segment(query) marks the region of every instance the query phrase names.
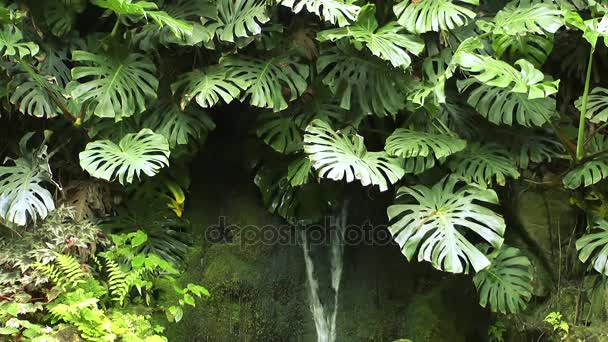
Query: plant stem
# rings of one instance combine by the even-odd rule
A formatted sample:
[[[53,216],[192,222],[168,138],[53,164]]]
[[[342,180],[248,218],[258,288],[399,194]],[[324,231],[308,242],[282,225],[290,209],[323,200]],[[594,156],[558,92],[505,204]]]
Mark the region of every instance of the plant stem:
[[[110,34],[110,37],[114,37],[116,34],[118,30],[120,20],[118,15],[116,21]]]
[[[585,127],[585,119],[586,115],[588,98],[590,81],[594,49],[592,48],[590,52],[589,57],[583,94],[580,114],[577,141],[577,145],[576,156],[577,160],[582,159],[584,155]]]

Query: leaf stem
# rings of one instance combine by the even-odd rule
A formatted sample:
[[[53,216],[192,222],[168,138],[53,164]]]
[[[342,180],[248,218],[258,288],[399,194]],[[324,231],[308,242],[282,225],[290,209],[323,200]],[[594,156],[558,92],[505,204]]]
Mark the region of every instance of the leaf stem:
[[[589,57],[583,94],[580,114],[577,141],[576,159],[581,160],[584,155],[585,129],[585,119],[586,115],[591,73],[593,59],[594,49],[592,48],[590,52]]]

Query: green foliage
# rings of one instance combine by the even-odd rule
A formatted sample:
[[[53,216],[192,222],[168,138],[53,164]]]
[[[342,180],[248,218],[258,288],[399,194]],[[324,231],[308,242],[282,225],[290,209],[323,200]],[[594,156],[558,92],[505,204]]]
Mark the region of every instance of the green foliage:
[[[290,7],[294,13],[299,13],[304,9],[333,24],[336,24],[341,27],[347,26],[350,22],[355,20],[360,10],[358,6],[353,3],[356,1],[350,0],[281,0],[280,3],[284,6]]]
[[[529,260],[516,248],[503,245],[501,248],[488,255],[491,261],[491,265],[487,268],[482,270],[474,276],[474,282],[480,294],[480,305],[484,307],[489,307],[492,311],[505,313],[517,313],[524,309],[532,294],[532,279],[531,264]]]
[[[135,175],[139,179],[142,172],[150,177],[158,173],[161,168],[169,165],[169,145],[165,137],[148,129],[143,129],[135,134],[128,134],[123,137],[118,144],[108,140],[101,140],[89,143],[84,151],[79,154],[81,167],[88,172],[94,177],[112,181],[117,178],[121,184],[132,183]]]
[[[469,19],[475,18],[476,13],[466,7],[460,5],[459,2],[474,5],[479,5],[479,0],[450,0],[422,1],[404,0],[394,6],[394,11],[399,23],[411,32],[420,33],[431,31],[440,31],[454,29],[467,23]]]
[[[608,156],[603,153],[608,145],[608,142],[605,136],[596,135],[589,141],[588,150],[591,153],[600,153],[593,158],[574,168],[564,176],[563,183],[566,188],[575,189],[581,186],[587,187],[597,183],[602,180],[608,177]]]
[[[449,156],[464,149],[466,145],[466,141],[452,136],[422,132],[399,128],[387,138],[385,149],[390,155],[397,156],[404,158],[421,157],[433,156],[438,159],[444,158]]]
[[[390,224],[389,229],[395,241],[400,245],[402,253],[411,261],[416,254],[419,261],[428,261],[436,268],[447,272],[456,273],[468,272],[470,265],[477,272],[491,265],[489,259],[471,243],[458,229],[467,229],[475,233],[496,248],[502,246],[505,223],[502,217],[478,203],[496,204],[499,200],[493,190],[480,188],[474,185],[466,185],[457,189],[457,178],[446,177],[430,188],[423,185],[399,188],[396,197],[398,199],[411,197],[416,202],[411,204],[397,204],[387,207]]]
[[[221,66],[209,67],[205,72],[196,71],[185,74],[180,79],[171,86],[173,93],[178,93],[181,97],[181,107],[185,108],[188,103],[193,99],[203,108],[208,108],[218,103],[221,99],[225,103],[229,103],[239,95],[242,89],[247,88],[249,84],[239,78],[234,78],[229,70]]]
[[[45,143],[30,152],[26,145],[35,133],[31,132],[22,137],[19,144],[19,148],[21,155],[18,159],[7,159],[7,161],[12,162],[12,166],[0,166],[0,217],[8,221],[22,226],[27,224],[28,220],[35,221],[39,218],[44,219],[50,211],[55,209],[53,197],[49,190],[45,188],[43,184],[54,184],[49,163],[50,156]]]
[[[476,143],[468,145],[466,150],[461,153],[456,155],[450,160],[449,165],[455,175],[461,177],[468,182],[480,184],[490,184],[495,180],[498,185],[505,185],[506,181],[506,177],[517,178],[520,176],[515,164],[513,162],[513,158],[508,151],[497,144],[490,143],[482,144]]]
[[[350,26],[323,31],[318,34],[319,41],[334,41],[346,37],[351,39],[355,43],[364,44],[375,56],[388,61],[395,67],[408,67],[411,63],[411,58],[408,53],[415,55],[420,54],[424,48],[424,43],[417,37],[400,33],[404,29],[395,23],[390,23],[380,28],[375,17],[375,5],[366,5],[361,10],[357,20],[354,24]]]
[[[144,55],[137,53],[129,54],[128,56],[112,57],[94,54],[86,51],[77,50],[72,52],[72,60],[88,65],[75,67],[70,71],[75,82],[67,86],[68,90],[75,100],[85,103],[90,102],[92,113],[99,117],[113,118],[117,121],[145,110],[147,98],[155,98],[158,81],[154,74],[156,68],[149,58]]]
[[[608,275],[608,267],[607,263],[608,257],[608,221],[601,219],[597,219],[590,227],[590,233],[585,235],[576,241],[576,248],[579,253],[579,259],[583,262],[591,261],[594,269],[601,274]]]
[[[304,150],[308,154],[313,166],[321,177],[336,180],[346,179],[347,183],[358,179],[363,186],[377,185],[381,191],[386,191],[389,185],[398,181],[404,173],[396,158],[391,157],[384,152],[368,152],[364,144],[363,138],[359,135],[349,136],[341,132],[336,132],[324,121],[318,119],[312,121],[307,128],[304,138]]]

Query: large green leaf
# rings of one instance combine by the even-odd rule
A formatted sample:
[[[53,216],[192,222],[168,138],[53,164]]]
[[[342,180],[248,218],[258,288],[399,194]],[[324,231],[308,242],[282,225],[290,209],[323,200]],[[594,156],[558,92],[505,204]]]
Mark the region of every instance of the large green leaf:
[[[5,56],[17,56],[21,58],[29,55],[33,56],[37,54],[39,50],[39,46],[32,42],[22,42],[23,36],[20,30],[13,26],[7,25],[0,32],[0,52]]]
[[[391,155],[404,158],[433,156],[437,159],[441,159],[464,149],[466,145],[466,141],[446,134],[436,134],[424,132],[420,132],[408,129],[399,128],[392,133],[387,139],[385,145],[385,150]]]
[[[586,234],[576,241],[576,248],[579,253],[579,259],[583,262],[591,261],[594,269],[601,274],[608,276],[608,222],[604,219],[597,219],[590,228],[590,233]]]
[[[512,61],[523,58],[529,61],[537,68],[542,67],[550,54],[553,50],[553,37],[548,37],[537,35],[508,35],[498,35],[493,37],[492,48],[495,52],[497,58]]]
[[[281,57],[266,59],[267,60],[245,57],[227,57],[222,60],[221,64],[226,67],[232,72],[231,77],[240,79],[241,84],[247,84],[247,89],[244,97],[250,97],[250,104],[257,107],[270,108],[277,111],[287,108],[287,101],[295,100],[299,96],[307,89],[307,80],[309,73],[309,68],[307,65],[298,63],[290,59],[279,58]],[[284,96],[285,91],[290,95]]]
[[[315,118],[307,128],[304,138],[304,148],[320,177],[327,178],[338,181],[344,179],[348,182],[358,180],[365,186],[378,184],[380,191],[386,191],[389,184],[395,183],[405,174],[396,158],[390,156],[384,152],[368,152],[364,144],[363,138],[357,134],[350,136],[335,131],[324,121]]]
[[[464,230],[473,232],[496,248],[502,246],[505,223],[502,217],[481,204],[498,204],[498,198],[493,190],[470,185],[466,185],[457,189],[457,178],[447,177],[430,188],[423,185],[399,188],[395,199],[412,198],[415,203],[395,204],[387,208],[390,224],[389,229],[394,239],[408,260],[412,260],[416,254],[419,261],[428,261],[437,269],[453,273],[466,273],[471,265],[476,272],[490,266],[488,258],[473,245],[464,235]]]
[[[492,136],[498,138],[509,150],[514,157],[517,164],[520,168],[525,169],[532,163],[550,162],[553,158],[557,157],[566,151],[560,141],[551,133],[541,129],[509,128],[510,129],[501,130],[497,132],[492,132]]]
[[[79,14],[83,12],[86,7],[87,2],[84,0],[49,0],[44,2],[43,9],[46,22],[53,34],[57,36],[62,36],[73,30]]]
[[[142,129],[140,132],[126,135],[117,144],[109,140],[100,140],[89,143],[84,150],[79,155],[81,167],[94,177],[112,181],[117,178],[121,184],[132,183],[134,175],[140,178],[140,174],[143,173],[149,176],[153,176],[159,172],[161,168],[169,165],[169,145],[166,138],[159,134],[154,133],[149,129]]]
[[[561,12],[556,6],[546,3],[538,3],[527,6],[522,6],[514,1],[497,13],[494,18],[495,27],[493,31],[496,34],[521,35],[555,33],[564,23]]]
[[[544,98],[557,92],[559,81],[544,81],[545,77],[543,73],[535,68],[531,63],[522,58],[514,63],[519,66],[520,70],[515,69],[514,67],[503,61],[487,56],[480,55],[464,51],[455,54],[452,61],[462,69],[473,74],[476,79],[487,85],[502,88],[506,88],[511,92],[527,94],[529,99]]]
[[[355,42],[364,44],[375,56],[388,61],[395,67],[408,67],[412,62],[409,54],[419,55],[424,48],[424,42],[419,38],[415,36],[401,33],[404,29],[395,22],[390,23],[380,28],[375,17],[375,6],[368,4],[362,8],[357,20],[353,25],[341,28],[332,29],[319,32],[317,38],[321,41],[335,41],[339,39],[347,37],[351,39]]]
[[[30,115],[41,118],[45,117],[50,118],[57,116],[60,112],[58,106],[52,101],[50,92],[39,82],[48,82],[43,76],[35,77],[27,73],[23,72],[13,76],[9,86],[12,91],[10,98],[10,102],[14,104],[18,104],[18,109],[21,113]]]
[[[48,183],[54,184],[49,164],[49,155],[45,144],[31,151],[26,146],[34,133],[25,134],[19,143],[21,157],[17,159],[6,159],[14,164],[13,165],[0,166],[0,217],[8,221],[22,226],[27,224],[28,219],[35,222],[37,218],[44,219],[50,211],[55,209],[53,197],[49,190],[43,187],[43,184]]]
[[[498,144],[490,143],[473,143],[468,145],[466,149],[460,153],[456,154],[449,162],[450,169],[458,176],[470,183],[485,184],[491,184],[494,179],[498,185],[505,185],[507,176],[508,177],[517,179],[520,175],[513,160],[513,156],[505,149]]]
[[[294,13],[300,13],[304,8],[308,11],[333,24],[336,24],[341,27],[349,25],[349,22],[355,20],[360,10],[360,7],[354,4],[355,0],[281,0],[279,4],[291,8]]]
[[[596,87],[589,93],[588,97],[586,118],[588,118],[591,122],[596,123],[604,122],[608,121],[608,88]],[[582,102],[582,97],[575,102],[576,107],[580,110]]]
[[[603,153],[587,161],[582,164],[577,166],[565,175],[563,182],[564,186],[570,189],[575,189],[581,186],[587,187],[597,183],[604,179],[608,178],[608,154]],[[608,138],[601,135],[595,135],[589,142],[587,146],[587,153],[592,154],[604,151],[608,148]]]
[[[218,24],[217,32],[220,40],[234,43],[237,38],[243,38],[259,34],[262,32],[261,24],[265,23],[270,20],[266,13],[266,5],[265,1],[257,0],[217,0],[218,14]]]
[[[282,112],[266,112],[259,116],[257,122],[257,128],[256,133],[258,137],[262,138],[264,142],[278,152],[285,154],[292,153],[302,149],[302,127],[291,117]]]
[[[532,278],[531,261],[516,248],[503,245],[501,248],[493,252],[488,256],[491,261],[491,265],[487,268],[480,271],[474,276],[473,280],[479,293],[481,307],[489,307],[493,311],[505,314],[509,313],[516,314],[525,308],[532,295]],[[490,248],[486,245],[485,252]]]
[[[470,93],[467,100],[468,104],[475,108],[479,113],[489,121],[495,124],[504,124],[511,125],[516,122],[523,126],[541,126],[553,117],[556,111],[556,100],[552,97],[546,97],[529,99],[527,95],[523,93],[512,92],[505,88],[495,87],[489,86],[485,84],[481,84],[473,79],[469,79],[458,82],[458,87],[462,93],[472,86],[474,87]]]
[[[183,110],[175,103],[169,101],[167,102],[160,102],[155,105],[153,111],[147,115],[144,121],[143,126],[150,129],[166,138],[171,148],[173,148],[178,145],[183,145],[188,144],[191,140],[200,141],[204,141],[210,131],[214,129],[215,125],[207,113],[200,110],[189,108]]]
[[[401,85],[404,80],[404,75],[376,61],[364,58],[358,53],[347,45],[338,42],[338,46],[324,51],[317,61],[317,69],[322,75],[323,81],[340,100],[340,106],[345,109],[352,109],[356,107],[365,114],[374,114],[380,116],[393,115],[403,108],[405,95]]]
[[[232,73],[222,66],[213,66],[208,68],[204,71],[193,71],[179,77],[179,80],[171,85],[172,92],[181,96],[180,106],[184,109],[194,98],[201,107],[206,108],[212,107],[221,100],[225,103],[229,103],[240,94],[241,90],[248,87],[249,83],[240,78],[232,76]]]
[[[458,2],[476,5],[480,4],[478,0],[462,0],[458,1],[452,0],[405,0],[395,5],[393,9],[398,19],[399,24],[405,27],[409,32],[422,33],[430,31],[440,31],[454,29],[460,26],[466,25],[469,19],[473,18],[476,14],[468,8],[458,5]]]
[[[111,10],[119,16],[130,15],[139,16],[152,19],[155,23],[161,27],[167,26],[174,34],[178,38],[183,39],[193,33],[193,27],[188,23],[174,18],[164,11],[159,11],[158,7],[155,3],[147,1],[140,1],[134,2],[131,0],[93,0],[92,2],[97,6]]]
[[[140,53],[132,53],[123,58],[99,55],[84,51],[78,50],[72,52],[72,59],[88,66],[77,66],[72,69],[72,77],[81,83],[75,81],[68,85],[67,89],[75,99],[81,102],[90,102],[93,114],[99,117],[113,118],[117,121],[145,110],[147,98],[156,98],[156,90],[158,86],[158,81],[154,74],[156,67],[150,59]]]

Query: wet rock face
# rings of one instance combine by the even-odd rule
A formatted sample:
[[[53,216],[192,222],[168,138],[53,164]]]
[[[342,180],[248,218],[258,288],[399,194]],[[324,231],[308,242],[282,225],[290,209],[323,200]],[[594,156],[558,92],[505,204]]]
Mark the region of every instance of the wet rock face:
[[[243,227],[272,225],[279,226],[285,222],[267,213],[263,206],[258,190],[247,173],[229,165],[222,165],[215,159],[211,162],[202,161],[206,167],[197,166],[200,171],[193,182],[185,211],[193,225],[194,250],[189,258],[188,268],[184,275],[186,281],[202,283],[211,293],[211,298],[187,311],[182,322],[168,327],[169,341],[203,341],[317,342],[316,332],[309,306],[304,260],[301,246],[294,244],[268,243],[246,237]],[[408,262],[395,245],[387,244],[354,243],[346,246],[337,320],[337,341],[361,342],[376,341],[383,342],[406,338],[415,341],[482,341],[487,327],[487,313],[478,306],[475,291],[470,277],[454,277],[433,270],[430,265]],[[361,197],[354,200],[349,224],[357,226],[367,220],[385,224],[385,204],[362,193]],[[209,229],[222,228],[222,238],[209,240]],[[321,266],[318,272],[320,286],[330,285]],[[321,291],[324,297],[330,296],[331,291]],[[226,218],[219,224],[220,217]]]

